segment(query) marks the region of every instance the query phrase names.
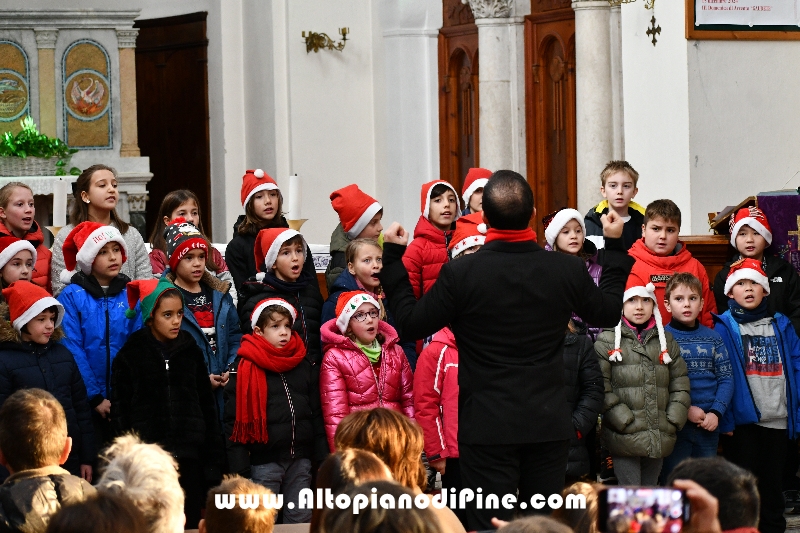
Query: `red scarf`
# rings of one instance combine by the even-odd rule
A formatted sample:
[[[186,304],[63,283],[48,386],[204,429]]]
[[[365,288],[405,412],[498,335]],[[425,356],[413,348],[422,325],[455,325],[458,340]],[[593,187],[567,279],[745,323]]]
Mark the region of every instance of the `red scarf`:
[[[537,242],[537,234],[529,227],[523,230],[502,230],[493,228],[489,228],[484,242],[487,244],[493,241],[516,242]]]
[[[276,348],[260,335],[248,334],[243,336],[238,354],[241,358],[237,373],[236,396],[236,417],[232,434],[230,440],[241,443],[255,442],[262,443],[268,442],[267,425],[267,403],[268,395],[266,371],[281,373],[293,369],[302,361],[306,354],[306,348],[299,334],[293,330],[289,343],[282,348]]]

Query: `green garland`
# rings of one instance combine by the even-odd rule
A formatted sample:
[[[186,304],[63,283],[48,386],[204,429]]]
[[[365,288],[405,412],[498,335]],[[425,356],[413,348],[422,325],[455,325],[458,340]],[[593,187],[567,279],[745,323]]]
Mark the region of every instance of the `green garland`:
[[[9,132],[5,132],[0,141],[0,157],[23,157],[58,158],[56,175],[62,176],[67,174],[65,167],[72,154],[77,153],[77,149],[69,148],[64,142],[57,138],[51,138],[39,132],[32,118],[28,116],[21,121],[22,129],[16,136]],[[68,173],[72,175],[79,175],[81,170],[73,166]]]

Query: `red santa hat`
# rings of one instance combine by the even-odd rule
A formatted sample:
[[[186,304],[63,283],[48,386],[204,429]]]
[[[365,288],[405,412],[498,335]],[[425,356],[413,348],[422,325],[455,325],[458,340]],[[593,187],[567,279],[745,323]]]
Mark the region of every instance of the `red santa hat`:
[[[460,217],[456,223],[456,228],[449,245],[452,257],[456,257],[466,250],[475,246],[479,246],[485,244],[485,236],[487,232],[487,227],[483,220],[482,213],[474,213]]]
[[[768,221],[763,211],[756,207],[747,207],[739,209],[734,216],[730,218],[730,241],[732,246],[736,248],[735,239],[742,226],[746,225],[750,227],[762,236],[766,240],[768,247],[772,242],[772,232]]]
[[[258,271],[263,261],[268,272],[276,260],[282,244],[291,239],[298,236],[302,239],[302,235],[295,230],[287,228],[268,228],[260,231],[257,235],[254,250],[254,255]],[[303,238],[303,260],[305,263],[307,251],[307,244]]]
[[[33,263],[35,264],[37,259],[37,255],[35,247],[28,241],[12,236],[7,236],[3,237],[0,237],[0,270],[20,251],[27,250],[32,254]]]
[[[545,231],[545,237],[548,244],[553,247],[558,235],[566,224],[571,220],[576,220],[580,225],[585,237],[586,231],[584,217],[581,213],[574,209],[570,208],[564,208],[544,218],[543,223]]]
[[[437,185],[444,185],[450,189],[451,189],[457,200],[458,194],[454,187],[449,182],[442,180],[435,180],[430,182],[429,182],[422,185],[421,194],[421,206],[422,214],[427,220],[429,217],[430,203],[432,190]],[[455,212],[455,216],[457,220],[460,215],[460,210],[457,205]]]
[[[470,168],[466,176],[462,189],[462,197],[466,208],[468,208],[470,199],[472,195],[477,189],[485,187],[493,173],[489,170],[484,168]]]
[[[112,226],[107,226],[94,222],[87,221],[76,225],[67,236],[62,246],[62,250],[66,269],[60,273],[60,278],[63,284],[69,284],[73,275],[77,272],[76,268],[87,275],[91,274],[92,265],[99,251],[108,243],[115,242],[119,244],[122,252],[122,263],[127,260],[127,248],[124,238],[118,229]]]
[[[290,313],[293,323],[297,317],[297,313],[295,308],[285,300],[280,298],[269,298],[261,301],[257,304],[251,315],[251,328],[254,330],[263,312],[267,307],[275,305],[285,308]]]
[[[374,216],[383,209],[377,201],[359,189],[356,184],[352,184],[335,191],[330,196],[332,207],[336,211],[345,232],[350,239],[354,239],[363,231]]]
[[[769,280],[764,271],[761,262],[750,258],[743,258],[733,263],[730,268],[724,287],[724,294],[728,295],[735,284],[742,279],[750,280],[762,286],[766,295],[770,294]]]
[[[657,301],[655,294],[655,287],[651,282],[642,287],[639,280],[630,275],[626,284],[626,289],[623,295],[623,303],[634,297],[638,296],[651,299],[654,305],[653,312],[659,339],[660,349],[659,362],[662,364],[669,364],[672,360],[668,352],[665,334]],[[614,349],[609,352],[609,362],[622,361],[621,340],[621,329],[622,319],[615,329]]]
[[[362,304],[367,303],[373,304],[376,308],[380,309],[378,302],[372,295],[364,291],[348,291],[341,294],[338,298],[335,311],[336,313],[336,325],[342,334],[346,334],[350,320]]]
[[[55,327],[60,326],[64,316],[64,306],[44,289],[26,280],[20,280],[11,284],[6,288],[2,290],[2,295],[8,303],[9,313],[13,328],[18,332],[31,320],[44,311],[52,307],[56,307]]]
[[[243,180],[241,190],[241,198],[242,206],[245,207],[252,196],[260,191],[269,190],[280,190],[275,180],[268,175],[261,169],[254,170],[246,170]]]

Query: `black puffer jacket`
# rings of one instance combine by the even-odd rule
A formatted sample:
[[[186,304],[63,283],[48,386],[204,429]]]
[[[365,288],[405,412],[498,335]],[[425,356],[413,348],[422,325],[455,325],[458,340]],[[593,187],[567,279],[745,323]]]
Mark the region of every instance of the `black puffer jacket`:
[[[564,381],[566,388],[567,401],[572,412],[572,420],[575,431],[571,439],[567,469],[567,477],[578,478],[590,472],[590,458],[585,439],[596,425],[598,416],[602,408],[604,396],[602,372],[591,340],[587,335],[567,332],[564,343]]]
[[[270,274],[259,274],[259,278],[263,277],[263,281],[257,281],[255,277],[243,284],[239,296],[239,317],[243,332],[252,333],[251,320],[251,314],[260,301],[269,298],[280,298],[284,299],[294,306],[298,315],[292,328],[299,333],[307,348],[307,356],[316,366],[321,363],[322,356],[320,335],[323,300],[315,274],[312,278],[304,269],[296,283],[282,282]]]
[[[97,492],[86,480],[74,476],[59,466],[48,466],[40,468],[22,471],[11,475],[0,487],[0,531],[7,532],[44,533],[51,517],[63,506],[83,501],[87,497]]]
[[[224,464],[223,448],[215,402],[202,353],[191,334],[181,330],[177,338],[166,346],[154,338],[149,328],[145,327],[131,335],[113,362],[112,380],[111,418],[118,434],[134,431],[146,442],[159,444],[177,459],[199,459],[209,466],[220,466]]]

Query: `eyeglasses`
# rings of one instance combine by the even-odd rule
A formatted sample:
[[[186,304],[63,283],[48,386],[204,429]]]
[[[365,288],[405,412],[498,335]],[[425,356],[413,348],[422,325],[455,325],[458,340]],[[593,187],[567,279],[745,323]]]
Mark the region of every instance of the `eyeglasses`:
[[[372,318],[378,318],[380,315],[380,311],[377,309],[373,309],[367,312],[359,312],[353,315],[352,319],[358,322],[362,322],[366,320],[368,314]]]

